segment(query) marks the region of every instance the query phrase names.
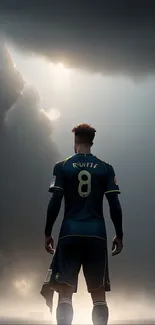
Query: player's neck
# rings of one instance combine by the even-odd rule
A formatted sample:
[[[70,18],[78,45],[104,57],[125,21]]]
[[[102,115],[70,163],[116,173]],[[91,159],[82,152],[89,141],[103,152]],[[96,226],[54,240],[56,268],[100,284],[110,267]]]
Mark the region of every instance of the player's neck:
[[[91,154],[91,148],[88,146],[82,145],[82,144],[78,146],[77,154]]]

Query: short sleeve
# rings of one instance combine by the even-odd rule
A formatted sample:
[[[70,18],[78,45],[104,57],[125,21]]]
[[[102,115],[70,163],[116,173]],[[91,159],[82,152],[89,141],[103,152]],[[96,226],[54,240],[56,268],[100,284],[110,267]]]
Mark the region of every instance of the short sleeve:
[[[116,193],[120,194],[120,190],[118,185],[117,182],[115,172],[113,167],[109,164],[107,164],[106,182],[105,187],[105,194],[112,193]]]
[[[53,171],[53,175],[51,183],[49,188],[49,192],[51,192],[51,193],[55,190],[62,191],[63,193],[64,189],[64,183],[63,166],[63,162],[61,162],[57,163],[54,167]]]

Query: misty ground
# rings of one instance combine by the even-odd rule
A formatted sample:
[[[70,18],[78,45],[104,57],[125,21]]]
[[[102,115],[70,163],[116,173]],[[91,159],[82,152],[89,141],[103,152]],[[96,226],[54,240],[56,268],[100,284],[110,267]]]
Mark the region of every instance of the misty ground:
[[[56,323],[51,321],[47,321],[37,320],[37,321],[33,319],[27,319],[13,318],[10,317],[6,318],[0,318],[0,324],[54,324]],[[127,324],[125,325],[130,324],[155,324],[155,321],[151,320],[139,320],[133,321],[135,320],[130,320],[128,321],[113,321],[108,323],[111,324],[122,324],[120,325]],[[88,325],[87,323],[86,325]]]
[[[56,324],[56,317],[55,319],[57,300],[57,294],[54,295],[54,300],[53,315],[51,316],[48,308],[45,303],[45,301],[37,292],[29,294],[23,294],[14,296],[14,295],[2,298],[2,293],[0,300],[0,324]],[[144,293],[134,293],[133,296],[130,293],[128,296],[127,292],[117,292],[115,291],[107,294],[107,300],[109,308],[110,314],[109,320],[109,324],[155,324],[155,320],[154,299],[150,297]],[[90,298],[86,291],[86,289],[82,278],[80,278],[79,288],[79,292],[73,297],[74,317],[73,324],[92,324],[91,319],[91,312],[92,306]]]

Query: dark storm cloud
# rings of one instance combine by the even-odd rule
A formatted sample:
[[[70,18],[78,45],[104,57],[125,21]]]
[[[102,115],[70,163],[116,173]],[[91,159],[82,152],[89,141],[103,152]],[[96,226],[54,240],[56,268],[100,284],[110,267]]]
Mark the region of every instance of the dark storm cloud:
[[[30,3],[30,2],[13,1],[1,1],[0,8],[1,29],[6,33],[7,37],[11,39],[25,49],[48,56],[52,60],[64,61],[71,66],[96,72],[111,73],[133,74],[139,76],[155,72],[155,5],[154,1],[105,1],[98,0],[84,1],[46,1],[46,3],[42,1]]]
[[[0,287],[5,284],[5,292],[6,290],[6,279],[8,278],[7,283],[8,289],[18,267],[19,274],[26,272],[30,269],[35,270],[38,262],[43,267],[40,257],[39,251],[44,253],[43,246],[43,231],[47,205],[49,197],[48,192],[48,188],[52,173],[53,166],[60,156],[56,146],[49,137],[52,132],[52,126],[46,115],[40,109],[40,98],[36,89],[30,86],[26,85],[21,75],[15,68],[3,41],[1,39],[0,48],[0,108],[1,112],[0,137],[0,222],[0,277],[1,275]],[[9,278],[10,268],[13,276]]]

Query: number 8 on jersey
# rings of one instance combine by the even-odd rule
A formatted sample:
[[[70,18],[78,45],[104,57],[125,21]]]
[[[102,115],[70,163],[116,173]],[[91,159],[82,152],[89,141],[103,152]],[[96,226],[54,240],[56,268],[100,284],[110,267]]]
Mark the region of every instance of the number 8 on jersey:
[[[84,170],[82,170],[78,175],[79,184],[78,187],[78,192],[81,197],[88,197],[91,191],[91,175],[88,171]]]

